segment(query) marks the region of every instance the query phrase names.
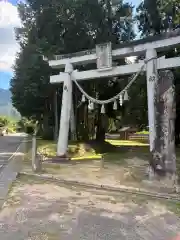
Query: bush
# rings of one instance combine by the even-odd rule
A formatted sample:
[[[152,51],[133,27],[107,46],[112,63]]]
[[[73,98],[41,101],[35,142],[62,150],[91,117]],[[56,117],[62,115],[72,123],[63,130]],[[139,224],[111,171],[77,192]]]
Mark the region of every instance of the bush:
[[[25,131],[27,134],[33,134],[34,132],[34,127],[32,126],[26,126]]]
[[[18,122],[17,127],[18,131],[22,131],[28,134],[33,134],[35,129],[35,125],[34,121],[24,118],[23,118]]]
[[[8,125],[9,121],[6,117],[0,116],[0,127],[4,127]]]

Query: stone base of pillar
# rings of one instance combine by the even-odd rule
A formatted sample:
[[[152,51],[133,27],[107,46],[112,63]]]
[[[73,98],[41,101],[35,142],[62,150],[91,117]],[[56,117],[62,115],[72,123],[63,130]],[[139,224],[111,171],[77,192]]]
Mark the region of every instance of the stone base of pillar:
[[[158,182],[161,183],[162,183],[163,187],[171,190],[171,192],[178,193],[180,192],[180,188],[178,184],[178,177],[174,174],[170,173],[166,173],[166,174],[162,176],[162,175],[155,172],[151,166],[148,166],[147,171],[148,180],[143,181],[152,185],[154,182],[155,186]]]
[[[150,181],[154,180],[155,178],[155,172],[153,168],[149,165],[147,169],[147,174]]]

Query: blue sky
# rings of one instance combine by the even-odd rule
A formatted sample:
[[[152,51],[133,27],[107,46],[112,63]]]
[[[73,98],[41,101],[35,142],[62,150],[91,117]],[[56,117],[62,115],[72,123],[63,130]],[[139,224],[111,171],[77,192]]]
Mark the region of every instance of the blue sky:
[[[8,1],[14,5],[16,5],[18,1],[16,0],[10,0]]]
[[[133,4],[133,5],[137,6],[141,1],[142,0],[133,0],[128,2],[132,2]]]
[[[15,39],[14,28],[20,26],[20,21],[19,19],[16,4],[17,6],[17,0],[0,0],[0,52],[0,88],[8,89],[9,87],[9,82],[13,75],[12,65],[13,65],[15,58],[15,56],[19,48],[19,47]]]
[[[20,25],[20,21],[18,15],[16,6],[18,1],[19,0],[0,0],[0,37],[1,35],[0,42],[0,88],[8,89],[10,80],[11,79],[13,75],[12,66],[14,62],[16,53],[19,49],[18,45],[15,40],[14,29],[14,27],[18,27]],[[137,6],[140,2],[142,0],[126,0],[129,2],[133,3],[133,5]]]

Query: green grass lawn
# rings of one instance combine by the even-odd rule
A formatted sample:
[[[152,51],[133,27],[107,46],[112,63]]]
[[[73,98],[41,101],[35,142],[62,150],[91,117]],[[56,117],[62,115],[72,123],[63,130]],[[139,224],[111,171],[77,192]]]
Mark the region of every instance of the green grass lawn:
[[[128,153],[132,155],[133,154],[135,150],[131,153],[130,149],[133,148],[142,148],[140,152],[145,153],[143,152],[147,153],[148,145],[148,144],[143,143],[136,141],[113,140],[112,140],[106,140],[107,145],[107,147],[112,146],[114,146],[114,151],[113,148],[110,152],[106,151],[106,146],[101,147],[105,149],[101,150],[96,150],[94,146],[91,146],[91,144],[81,143],[70,143],[68,147],[68,155],[70,156],[71,160],[75,160],[94,159],[101,159],[102,155],[103,155],[105,159],[106,159],[110,158],[111,160],[124,157]],[[57,143],[56,145],[56,143],[52,141],[38,140],[37,144],[38,146],[38,152],[46,156],[56,156]]]
[[[148,144],[135,141],[113,140],[106,140],[107,146],[100,147],[95,143],[94,145],[83,143],[70,143],[68,147],[68,154],[72,161],[73,160],[82,160],[87,159],[91,160],[96,159],[101,159],[103,155],[105,160],[106,161],[114,163],[119,163],[121,164],[124,160],[125,159],[129,158],[138,157],[145,160],[148,160],[150,156]],[[54,141],[37,140],[38,150],[39,153],[46,156],[52,156],[50,157],[56,156],[57,143],[53,142]],[[180,148],[176,149],[177,161],[177,166],[179,172],[180,170]],[[27,155],[27,159],[31,159],[31,151],[29,151]],[[108,147],[113,148],[109,151]]]
[[[75,143],[73,144],[69,144],[68,149],[68,153],[72,160],[80,160],[85,158],[88,159],[95,159],[93,158],[99,159],[101,158],[101,154],[95,154],[97,153],[93,150],[95,149],[89,148],[88,150],[85,148],[83,143],[79,143],[75,144]],[[57,144],[51,141],[39,140],[38,143],[38,152],[39,152],[45,155],[52,156],[56,156]]]
[[[139,134],[144,135],[142,134],[147,135],[149,134],[149,131],[144,131],[146,130],[138,132],[134,133],[136,134]]]
[[[140,146],[138,147],[143,146],[149,146],[149,145],[148,143],[144,143],[137,141],[123,140],[107,140],[105,141],[115,146],[138,146],[136,147]]]
[[[135,161],[139,159],[148,162],[150,158],[150,153],[148,144],[140,143],[142,142],[133,141],[111,140],[107,140],[102,146],[96,142],[90,142],[86,143],[78,142],[70,142],[68,148],[68,155],[72,161],[76,161],[91,160],[100,160],[103,156],[105,163],[121,166],[126,166],[127,160],[131,160]],[[38,152],[46,157],[51,157],[56,156],[57,145],[54,141],[37,140]],[[180,177],[180,148],[176,148],[177,166],[177,173]],[[26,156],[24,163],[28,165],[31,161],[31,141],[30,143],[29,150]],[[46,161],[46,158],[43,159]],[[46,164],[46,162],[43,163]],[[179,210],[179,205],[178,208]]]

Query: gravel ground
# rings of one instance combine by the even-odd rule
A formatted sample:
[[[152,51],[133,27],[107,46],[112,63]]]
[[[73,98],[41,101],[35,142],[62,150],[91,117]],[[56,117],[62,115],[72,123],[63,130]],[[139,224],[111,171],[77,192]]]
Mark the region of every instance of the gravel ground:
[[[135,196],[122,194],[114,195],[111,193],[74,187],[60,186],[51,183],[30,178],[24,176],[18,179],[12,188],[7,201],[4,205],[0,215],[0,239],[5,240],[10,240],[14,239],[21,240],[84,240],[111,240],[109,239],[118,240],[142,239],[149,240],[171,240],[180,233],[180,220],[177,213],[170,212],[170,208],[174,209],[175,205],[168,205],[164,203],[153,200],[148,200],[142,197],[140,198]]]
[[[147,175],[147,168],[148,164],[147,161],[134,157],[128,159],[124,159],[125,164],[115,164],[108,162],[105,163],[105,168],[101,169],[100,166],[101,165],[99,160],[95,161],[88,161],[83,162],[83,160],[78,162],[74,162],[63,164],[59,164],[43,162],[42,166],[44,171],[40,175],[52,177],[51,176],[68,181],[76,181],[88,184],[95,184],[118,188],[119,187],[137,190],[141,189],[141,190],[150,192],[166,194],[170,194],[176,196],[172,182],[171,180],[165,179],[149,181]],[[31,174],[32,172],[31,161],[23,163],[23,172]]]

